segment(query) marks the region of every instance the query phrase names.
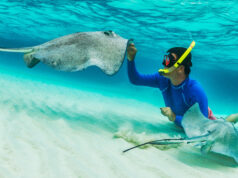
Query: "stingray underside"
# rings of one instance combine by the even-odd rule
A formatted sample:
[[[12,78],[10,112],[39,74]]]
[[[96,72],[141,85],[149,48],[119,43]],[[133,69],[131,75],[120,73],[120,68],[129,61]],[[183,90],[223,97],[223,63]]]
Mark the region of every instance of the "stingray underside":
[[[109,75],[115,74],[120,68],[123,62],[125,56],[128,40],[121,37],[112,31],[100,31],[96,32],[81,32],[68,35],[57,38],[40,45],[32,47],[26,48],[13,48],[15,49],[0,48],[0,51],[11,52],[17,52],[24,53],[24,60],[27,66],[27,67],[31,68],[38,64],[40,61],[58,70],[63,71],[71,71],[69,72],[78,71],[84,69],[90,66],[96,66],[100,68],[103,72]]]
[[[27,67],[32,68],[33,67],[40,62],[40,60],[34,57],[34,52],[28,52],[30,53],[25,53],[23,58],[25,63],[27,66]]]
[[[234,158],[238,164],[238,132],[237,130],[232,123],[220,119],[214,120],[210,120],[204,116],[201,112],[198,104],[196,104],[193,106],[186,112],[182,121],[182,124],[186,134],[189,137],[199,136],[203,135],[207,133],[210,133],[206,139],[206,140],[201,148],[201,152],[206,152],[210,151],[225,155]]]
[[[78,71],[84,69],[90,66],[96,66],[100,68],[103,72],[109,75],[113,75],[118,71],[122,64],[124,59],[128,40],[122,38],[114,33],[110,35],[106,35],[102,32],[81,32],[61,37],[38,46],[34,47],[33,52],[24,55],[24,61],[28,67],[32,67],[36,65],[40,61],[58,70],[63,71],[71,71],[69,72]]]

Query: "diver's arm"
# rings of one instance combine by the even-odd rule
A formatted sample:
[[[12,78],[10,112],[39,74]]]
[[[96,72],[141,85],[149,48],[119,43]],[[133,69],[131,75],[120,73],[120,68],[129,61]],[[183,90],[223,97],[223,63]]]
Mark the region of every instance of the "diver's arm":
[[[160,81],[160,77],[158,72],[157,72],[154,74],[149,75],[145,75],[138,73],[136,69],[134,59],[133,61],[129,61],[128,59],[128,75],[131,83],[135,84],[136,85],[141,85],[153,87],[157,87],[159,88]]]
[[[175,114],[170,107],[162,107],[161,109],[160,107],[162,115],[167,116],[170,121],[175,122],[175,124],[181,127],[182,127],[181,123],[183,116],[179,115],[175,115]]]
[[[128,77],[129,75],[130,82],[136,85],[143,85],[153,87],[159,87],[159,82],[160,78],[163,78],[156,72],[155,74],[149,75],[143,75],[137,72],[135,65],[135,64],[134,60],[137,52],[137,48],[136,50],[134,43],[132,43],[128,46],[127,50],[128,66]]]
[[[195,102],[193,103],[198,103],[200,108],[200,110],[205,117],[208,118],[208,100],[205,92],[201,86],[199,85],[197,85],[195,91],[194,89],[195,93]]]
[[[182,127],[182,123],[181,125],[183,117],[184,116],[178,115],[176,115],[175,120],[174,119],[175,124],[181,127]]]

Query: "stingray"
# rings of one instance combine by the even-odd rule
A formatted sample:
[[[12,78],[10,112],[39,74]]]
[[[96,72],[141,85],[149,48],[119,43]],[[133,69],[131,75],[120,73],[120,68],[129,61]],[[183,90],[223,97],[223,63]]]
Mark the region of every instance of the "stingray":
[[[210,120],[205,117],[200,111],[199,105],[196,103],[186,112],[182,121],[182,125],[185,131],[186,137],[182,138],[172,138],[156,140],[144,143],[130,148],[123,151],[124,153],[135,148],[148,144],[157,145],[162,145],[177,144],[188,143],[186,144],[194,143],[201,148],[201,152],[206,153],[213,152],[225,155],[233,158],[238,164],[238,132],[237,128],[233,124],[222,119],[214,120]]]
[[[100,68],[103,72],[109,75],[115,74],[120,68],[123,62],[125,55],[127,45],[131,40],[124,39],[112,31],[98,31],[96,32],[80,32],[60,37],[47,42],[43,44],[31,47],[17,48],[8,49],[6,48],[0,48],[0,51],[11,52],[17,52],[24,53],[24,60],[27,66],[27,67],[31,68],[40,62],[42,62],[56,69],[56,70],[73,72],[74,71],[79,71],[86,68],[90,66],[96,66]]]
[[[200,111],[199,105],[195,104],[193,107],[186,112],[182,121],[182,125],[185,131],[186,135],[190,138],[200,136],[209,133],[205,138],[204,137],[205,141],[201,146],[201,151],[206,153],[210,151],[225,155],[234,158],[237,163],[238,163],[238,131],[234,124],[232,123],[222,119],[212,120],[207,119]]]

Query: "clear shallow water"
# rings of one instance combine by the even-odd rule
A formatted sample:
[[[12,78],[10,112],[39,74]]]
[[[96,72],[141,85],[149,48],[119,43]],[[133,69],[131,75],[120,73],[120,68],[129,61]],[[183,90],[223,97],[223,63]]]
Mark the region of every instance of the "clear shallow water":
[[[200,154],[198,150],[192,147],[173,148],[163,151],[159,149],[139,150],[124,157],[120,154],[121,150],[131,146],[130,142],[139,143],[153,139],[183,136],[182,132],[175,127],[160,115],[159,107],[164,105],[160,92],[156,89],[133,86],[128,80],[125,63],[116,75],[109,77],[102,73],[99,69],[92,67],[84,71],[75,73],[58,72],[42,64],[37,65],[34,69],[27,69],[20,54],[2,53],[0,64],[1,87],[0,91],[1,119],[1,136],[3,141],[0,151],[1,171],[1,177],[95,177],[94,167],[101,166],[97,171],[100,177],[159,177],[167,177],[176,175],[185,176],[192,175],[196,177],[217,176],[228,176],[233,177],[237,172],[235,168],[228,166],[229,159],[212,155],[207,157]],[[19,47],[36,45],[66,34],[82,31],[98,31],[111,29],[125,38],[134,38],[138,51],[136,62],[139,71],[145,73],[152,73],[161,67],[162,58],[167,49],[174,46],[188,46],[192,40],[196,40],[196,46],[192,52],[193,56],[193,65],[191,77],[196,79],[202,84],[208,95],[209,105],[215,114],[223,116],[232,113],[238,112],[238,95],[237,91],[238,83],[238,61],[236,53],[238,46],[237,38],[238,6],[237,1],[148,1],[144,0],[106,1],[26,1],[10,1],[2,0],[0,4],[0,47]],[[169,164],[177,165],[169,169]]]
[[[214,112],[220,114],[226,114],[237,112],[237,105],[238,95],[235,89],[238,85],[237,79],[238,73],[238,62],[236,53],[238,45],[236,38],[238,33],[237,25],[238,19],[237,11],[238,7],[236,1],[191,1],[187,0],[173,1],[148,1],[144,0],[120,1],[56,1],[52,2],[44,1],[6,1],[4,0],[0,2],[0,15],[1,13],[0,34],[1,46],[6,47],[15,47],[30,46],[42,43],[57,37],[71,33],[82,31],[98,31],[111,29],[125,38],[133,38],[138,49],[137,59],[137,64],[139,71],[146,73],[152,73],[161,67],[161,61],[164,54],[170,47],[177,46],[182,46],[186,47],[190,44],[192,40],[196,40],[196,46],[192,53],[193,59],[192,77],[197,79],[203,86],[207,92],[209,103]],[[123,87],[123,90],[134,92],[135,87],[130,85],[125,69],[127,69],[125,63],[122,69],[116,76],[109,78],[97,69],[91,69],[78,73],[69,74],[56,72],[45,66],[38,66],[31,71],[34,73],[42,73],[43,70],[46,75],[51,74],[57,76],[61,79],[66,78],[67,80],[79,82],[82,80],[90,83],[106,86],[111,89],[110,85],[118,87]],[[18,69],[27,70],[22,60],[22,55],[1,53],[1,63],[8,67],[17,66]],[[154,90],[136,87],[141,93],[131,95],[146,99],[155,104],[163,104],[162,99],[159,94],[152,98]],[[221,100],[225,101],[226,105],[224,106]]]

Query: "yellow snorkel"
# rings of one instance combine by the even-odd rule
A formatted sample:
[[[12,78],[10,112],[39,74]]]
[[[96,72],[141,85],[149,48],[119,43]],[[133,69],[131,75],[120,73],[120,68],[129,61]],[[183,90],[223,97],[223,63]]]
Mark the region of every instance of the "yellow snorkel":
[[[189,47],[184,53],[172,67],[165,69],[160,69],[157,71],[161,74],[165,74],[169,73],[173,71],[177,68],[179,67],[179,66],[191,51],[195,45],[195,41],[192,41],[192,42]]]

